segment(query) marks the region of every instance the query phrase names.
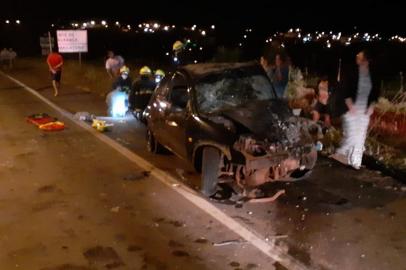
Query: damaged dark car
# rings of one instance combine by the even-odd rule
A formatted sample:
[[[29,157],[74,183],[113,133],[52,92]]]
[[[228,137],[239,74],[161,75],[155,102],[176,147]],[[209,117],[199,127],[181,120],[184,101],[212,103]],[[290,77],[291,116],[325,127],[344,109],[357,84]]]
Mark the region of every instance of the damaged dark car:
[[[244,193],[268,182],[277,181],[292,181],[302,179],[309,175],[317,160],[317,152],[310,129],[311,121],[293,115],[286,101],[277,98],[271,83],[260,65],[254,62],[247,63],[214,63],[190,65],[178,68],[176,72],[166,77],[155,91],[145,113],[147,120],[147,147],[150,152],[156,153],[165,148],[182,158],[192,162],[197,171],[201,172],[203,195],[212,196],[217,192],[219,184],[226,184],[239,193]]]

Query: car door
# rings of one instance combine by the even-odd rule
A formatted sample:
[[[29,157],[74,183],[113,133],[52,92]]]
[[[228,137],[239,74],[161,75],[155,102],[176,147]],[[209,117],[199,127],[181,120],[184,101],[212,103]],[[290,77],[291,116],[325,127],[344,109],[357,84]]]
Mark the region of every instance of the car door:
[[[156,90],[148,107],[149,107],[150,117],[148,123],[148,127],[152,132],[154,136],[160,143],[165,145],[165,138],[163,129],[165,128],[165,121],[166,107],[170,105],[167,100],[169,89],[171,82],[171,78],[169,77],[163,80],[160,84]]]
[[[165,137],[164,144],[170,148],[174,152],[183,158],[187,158],[186,147],[186,129],[185,131],[186,118],[188,114],[188,110],[187,106],[189,101],[189,87],[186,79],[184,75],[180,73],[175,73],[174,77],[173,77],[167,98],[168,104],[165,109],[165,118],[163,131],[161,135]]]

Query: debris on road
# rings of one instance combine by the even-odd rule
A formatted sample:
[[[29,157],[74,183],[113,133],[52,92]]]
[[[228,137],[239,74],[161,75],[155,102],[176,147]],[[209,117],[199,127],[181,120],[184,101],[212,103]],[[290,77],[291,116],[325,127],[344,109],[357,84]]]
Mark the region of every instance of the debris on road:
[[[268,236],[265,238],[265,242],[266,240],[267,242],[271,240],[275,240],[280,239],[288,238],[288,235],[274,235],[272,236]]]
[[[111,123],[107,123],[107,122],[103,120],[93,119],[92,127],[101,132],[103,132],[108,130],[115,125]]]
[[[211,244],[214,246],[223,246],[235,244],[240,244],[248,242],[245,240],[239,239],[235,239],[233,240],[228,240],[220,242],[214,243]]]
[[[172,252],[172,256],[173,255],[177,257],[188,257],[190,256],[188,252],[181,250],[176,250]]]
[[[125,145],[130,145],[130,143],[129,142],[125,140],[120,138],[116,138],[116,141]]]
[[[127,175],[128,176],[123,177],[123,180],[128,181],[135,181],[144,179],[150,176],[150,172],[148,171],[143,171],[139,172]]]
[[[111,269],[123,266],[125,265],[121,258],[120,257],[115,250],[111,247],[96,246],[87,250],[83,253],[83,255],[91,265],[95,266],[99,266],[98,268],[102,266],[106,267],[107,269]]]
[[[121,207],[117,206],[112,208],[111,209],[110,211],[114,213],[118,213],[120,208]]]
[[[277,192],[271,197],[261,198],[255,199],[250,199],[249,202],[252,203],[263,203],[272,202],[276,200],[277,198],[286,193],[284,189],[282,190],[280,190]]]
[[[92,120],[96,118],[95,116],[87,112],[77,112],[76,114],[75,112],[74,118],[78,120],[88,122],[92,122]]]
[[[178,175],[183,181],[187,181],[187,179],[184,175],[185,171],[182,169],[177,168],[176,171],[176,172]]]
[[[208,240],[206,239],[207,238],[201,237],[199,238],[194,241],[195,243],[204,244],[208,243]]]

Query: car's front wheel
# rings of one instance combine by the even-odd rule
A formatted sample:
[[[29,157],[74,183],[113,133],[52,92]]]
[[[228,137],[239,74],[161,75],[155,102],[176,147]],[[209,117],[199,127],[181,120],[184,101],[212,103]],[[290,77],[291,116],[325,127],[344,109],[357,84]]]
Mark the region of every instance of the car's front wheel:
[[[218,179],[220,168],[221,154],[219,150],[213,147],[204,147],[202,155],[202,170],[201,174],[202,180],[202,193],[208,197],[212,196],[216,193],[217,189]]]

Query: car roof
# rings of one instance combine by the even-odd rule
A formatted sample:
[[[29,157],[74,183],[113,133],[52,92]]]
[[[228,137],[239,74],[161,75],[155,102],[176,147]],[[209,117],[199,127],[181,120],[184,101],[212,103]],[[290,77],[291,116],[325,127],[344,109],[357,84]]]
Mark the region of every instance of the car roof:
[[[181,67],[180,70],[183,70],[187,72],[190,76],[196,79],[198,79],[214,73],[218,73],[224,70],[236,69],[237,68],[253,66],[258,65],[258,63],[254,61],[250,61],[252,62],[246,62],[224,63],[208,63],[192,64]]]

